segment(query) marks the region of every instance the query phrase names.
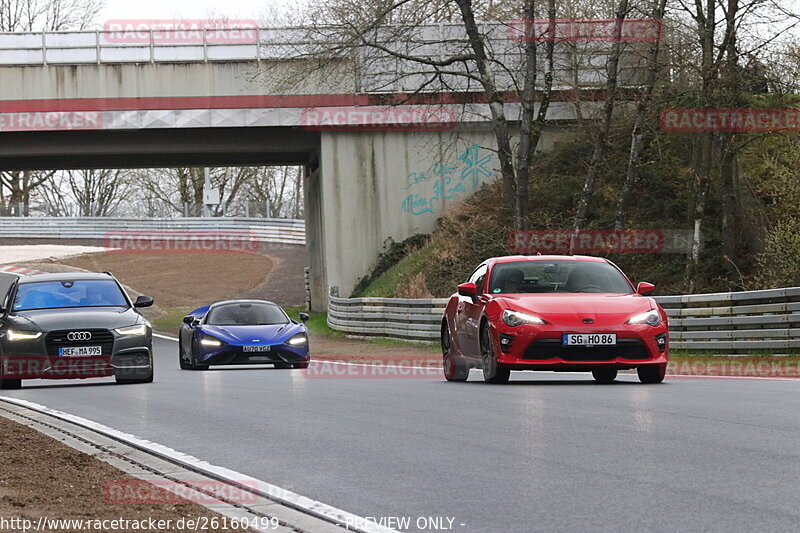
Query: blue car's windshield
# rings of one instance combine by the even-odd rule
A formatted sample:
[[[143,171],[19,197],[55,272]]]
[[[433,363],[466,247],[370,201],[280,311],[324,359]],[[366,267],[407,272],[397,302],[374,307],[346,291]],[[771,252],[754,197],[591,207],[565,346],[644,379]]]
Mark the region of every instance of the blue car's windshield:
[[[232,302],[213,307],[207,315],[205,322],[210,325],[226,326],[239,325],[267,325],[284,324],[289,321],[288,317],[280,307],[274,304],[255,302]]]
[[[547,261],[543,260],[530,260],[496,264],[492,271],[489,292],[494,293],[615,293],[628,294],[633,292],[632,287],[618,270],[608,263],[570,260]]]
[[[22,311],[44,309],[90,307],[103,307],[107,306],[120,307],[128,307],[128,303],[118,284],[113,280],[71,280],[49,281],[19,284],[13,302],[13,311]]]

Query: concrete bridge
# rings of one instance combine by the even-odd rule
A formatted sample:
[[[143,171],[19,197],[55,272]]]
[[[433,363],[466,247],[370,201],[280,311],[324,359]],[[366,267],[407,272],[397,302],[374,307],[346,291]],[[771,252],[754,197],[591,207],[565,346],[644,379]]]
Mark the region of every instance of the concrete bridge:
[[[498,166],[482,93],[476,85],[456,75],[430,87],[431,92],[407,98],[425,75],[395,60],[365,55],[331,59],[322,67],[306,53],[321,40],[313,29],[253,29],[252,38],[221,41],[206,36],[180,41],[160,38],[152,32],[126,39],[109,32],[79,32],[0,34],[0,170],[297,164],[305,167],[306,236],[313,306],[325,307],[329,290],[348,297],[359,277],[368,271],[390,237],[398,242],[415,233],[431,231],[442,212],[494,177]],[[548,116],[551,120],[539,148],[548,147],[579,115],[590,116],[597,105],[593,89],[602,85],[605,45],[594,44],[579,54],[562,47],[557,53],[556,92]],[[460,26],[439,25],[419,28],[418,44],[462,41]],[[496,25],[487,30],[511,63],[519,59],[519,44],[507,38],[505,25]],[[623,62],[622,85],[634,86],[640,55],[630,53]],[[512,103],[507,111],[514,117],[518,106]],[[510,78],[500,81],[510,88]]]

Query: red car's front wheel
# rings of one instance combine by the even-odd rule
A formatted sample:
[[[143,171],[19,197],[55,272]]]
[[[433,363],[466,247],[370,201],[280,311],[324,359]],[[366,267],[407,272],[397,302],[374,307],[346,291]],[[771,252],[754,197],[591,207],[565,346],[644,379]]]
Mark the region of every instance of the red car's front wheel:
[[[452,342],[448,325],[445,323],[442,328],[441,339],[441,345],[443,357],[443,369],[445,377],[447,381],[465,381],[468,379],[469,371],[467,367],[460,358],[453,353]]]
[[[617,369],[613,368],[599,368],[591,371],[595,380],[599,383],[606,384],[612,383],[616,378],[618,373]]]
[[[487,322],[483,327],[481,333],[480,342],[482,363],[484,379],[485,383],[502,384],[508,382],[510,375],[510,370],[499,366],[493,350],[491,339],[491,333]]]
[[[664,380],[666,372],[666,363],[661,365],[654,365],[637,367],[637,373],[639,378],[642,383],[651,384],[661,383]]]

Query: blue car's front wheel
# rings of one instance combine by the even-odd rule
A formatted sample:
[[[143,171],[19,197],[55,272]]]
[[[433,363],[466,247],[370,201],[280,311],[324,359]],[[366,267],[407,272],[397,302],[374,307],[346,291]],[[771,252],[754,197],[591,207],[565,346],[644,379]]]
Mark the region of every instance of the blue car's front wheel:
[[[179,339],[179,363],[180,369],[185,370],[190,370],[191,366],[189,362],[184,357],[184,349],[183,345],[182,340]]]
[[[188,356],[188,361],[185,360],[183,356],[183,351],[182,342],[179,341],[179,353],[180,365],[181,369],[196,370],[206,370],[210,367],[207,365],[199,364],[196,359],[193,348],[194,347],[190,346]]]

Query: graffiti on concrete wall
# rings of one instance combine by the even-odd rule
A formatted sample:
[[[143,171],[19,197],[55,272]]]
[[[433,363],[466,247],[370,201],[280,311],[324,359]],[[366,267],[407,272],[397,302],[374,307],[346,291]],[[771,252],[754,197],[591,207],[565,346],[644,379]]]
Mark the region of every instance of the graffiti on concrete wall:
[[[487,150],[481,151],[478,145],[474,144],[457,156],[456,161],[450,162],[437,162],[427,171],[412,172],[408,174],[408,184],[405,189],[411,191],[402,201],[401,206],[402,210],[413,215],[418,215],[437,212],[441,201],[453,198],[460,194],[466,193],[475,189],[487,178],[492,176],[492,169],[493,154]]]

